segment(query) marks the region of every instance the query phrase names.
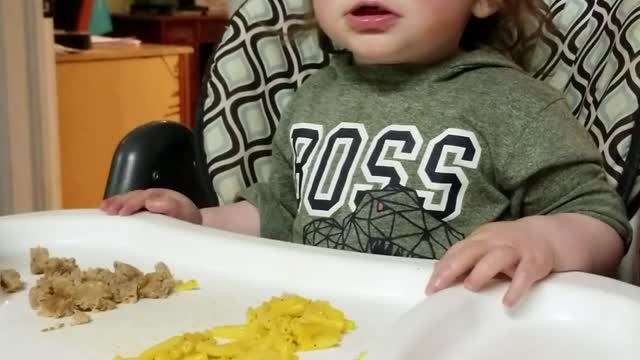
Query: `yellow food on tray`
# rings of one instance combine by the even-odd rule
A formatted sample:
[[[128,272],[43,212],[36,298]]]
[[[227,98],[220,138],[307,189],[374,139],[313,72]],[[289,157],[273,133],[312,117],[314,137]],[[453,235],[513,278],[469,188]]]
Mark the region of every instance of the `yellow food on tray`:
[[[201,333],[189,333],[173,337],[152,347],[136,357],[126,358],[116,356],[113,360],[283,360],[297,360],[296,352],[330,348],[338,345],[345,333],[355,328],[354,322],[345,318],[343,313],[333,307],[326,301],[312,301],[296,295],[286,295],[287,296],[273,298],[256,308],[249,308],[246,315],[246,324],[215,327]]]
[[[194,290],[198,288],[198,284],[197,281],[192,279],[186,282],[180,282],[180,281],[176,284],[174,289],[177,291],[189,291]]]
[[[354,360],[363,360],[365,357],[367,353],[365,352],[363,352],[359,354]]]

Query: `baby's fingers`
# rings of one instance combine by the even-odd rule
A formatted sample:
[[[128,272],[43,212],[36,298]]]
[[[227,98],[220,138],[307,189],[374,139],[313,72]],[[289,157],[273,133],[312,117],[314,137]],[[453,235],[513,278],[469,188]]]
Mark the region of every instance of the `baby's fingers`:
[[[486,254],[475,266],[465,281],[465,287],[473,291],[481,290],[491,280],[501,273],[510,271],[508,270],[519,262],[519,256],[512,248],[506,247],[499,247]]]
[[[153,213],[161,214],[176,218],[180,217],[179,216],[179,206],[178,202],[174,199],[169,197],[154,197],[156,198],[147,199],[144,206],[146,207],[146,209]]]
[[[511,307],[518,303],[525,294],[536,282],[547,276],[549,272],[539,267],[530,259],[524,258],[518,265],[513,275],[511,283],[503,300],[503,303],[507,306]]]
[[[437,264],[427,286],[426,293],[431,294],[450,286],[460,277],[470,271],[473,267],[487,252],[486,246],[479,242],[475,243],[471,242],[462,243],[453,251],[449,251]]]
[[[143,191],[136,191],[127,195],[124,199],[121,207],[117,213],[119,215],[126,216],[131,215],[138,212],[144,208],[145,199],[145,195]]]
[[[118,214],[123,207],[127,202],[132,193],[130,194],[123,194],[114,196],[103,201],[100,206],[100,209],[110,215],[114,215]]]
[[[114,203],[117,201],[117,197],[111,197],[107,199],[104,199],[101,203],[99,207],[100,209],[101,210],[105,212],[110,213],[111,209],[112,208]]]

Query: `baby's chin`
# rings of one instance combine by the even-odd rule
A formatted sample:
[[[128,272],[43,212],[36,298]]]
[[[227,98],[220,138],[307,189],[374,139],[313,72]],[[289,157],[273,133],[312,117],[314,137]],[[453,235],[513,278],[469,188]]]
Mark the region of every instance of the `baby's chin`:
[[[417,62],[412,57],[411,49],[405,47],[398,44],[388,42],[381,39],[383,41],[353,41],[348,48],[354,56],[357,63],[362,64],[399,64]]]
[[[381,65],[386,64],[399,64],[413,62],[408,56],[403,56],[402,52],[394,51],[379,47],[377,48],[373,47],[365,48],[355,47],[350,49],[350,50],[354,57],[356,63],[364,65],[371,64],[377,64]]]

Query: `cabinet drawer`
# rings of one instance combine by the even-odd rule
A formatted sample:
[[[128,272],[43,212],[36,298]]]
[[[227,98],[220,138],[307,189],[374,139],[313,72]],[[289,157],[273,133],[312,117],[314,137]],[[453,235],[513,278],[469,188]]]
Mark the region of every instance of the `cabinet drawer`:
[[[175,44],[192,44],[196,42],[197,38],[196,27],[186,22],[169,22],[165,24],[165,39],[166,43]]]

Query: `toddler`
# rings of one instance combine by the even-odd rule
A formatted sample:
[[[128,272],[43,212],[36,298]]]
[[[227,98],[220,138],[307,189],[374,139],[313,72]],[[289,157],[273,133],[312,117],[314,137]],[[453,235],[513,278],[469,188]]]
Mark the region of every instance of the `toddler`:
[[[541,0],[312,0],[314,23],[339,47],[348,50],[333,57],[331,65],[317,72],[300,87],[282,118],[273,141],[273,171],[268,183],[259,183],[241,192],[237,203],[214,208],[199,209],[183,195],[164,189],[135,191],[105,200],[100,207],[109,214],[129,215],[143,209],[219,229],[316,246],[388,255],[440,259],[427,285],[427,294],[440,290],[461,279],[469,290],[477,291],[502,273],[512,280],[503,302],[510,307],[536,282],[554,272],[579,271],[610,275],[616,268],[631,237],[623,203],[606,180],[595,145],[571,113],[562,94],[526,74],[526,63],[547,14]]]

